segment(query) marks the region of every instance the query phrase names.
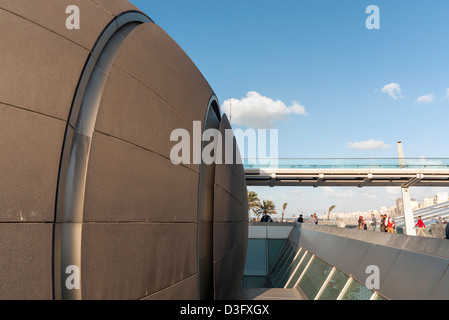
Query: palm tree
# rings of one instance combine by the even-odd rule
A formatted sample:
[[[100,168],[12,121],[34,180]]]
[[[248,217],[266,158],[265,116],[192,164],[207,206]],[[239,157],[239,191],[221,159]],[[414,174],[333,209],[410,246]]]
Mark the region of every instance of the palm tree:
[[[284,213],[287,206],[287,203],[284,203],[283,205],[282,220],[281,219],[282,223],[284,219]]]
[[[328,220],[330,220],[330,213],[335,207],[335,205],[333,205],[329,208],[328,213]]]
[[[257,193],[253,191],[248,191],[248,209],[253,211],[257,218],[259,214],[258,211],[260,209],[261,205],[260,200],[258,197]]]
[[[258,215],[273,214],[277,214],[275,207],[275,204],[271,201],[269,200],[265,201],[264,199],[263,203],[259,209],[257,210],[258,214]]]

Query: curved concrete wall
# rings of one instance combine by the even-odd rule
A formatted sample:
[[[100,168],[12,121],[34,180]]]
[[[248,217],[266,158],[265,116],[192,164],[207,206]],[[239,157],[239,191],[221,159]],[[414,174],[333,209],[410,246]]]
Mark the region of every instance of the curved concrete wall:
[[[65,26],[65,10],[71,1],[51,0],[40,2],[0,0],[0,27],[5,37],[0,45],[0,148],[0,267],[1,299],[186,299],[231,297],[240,282],[241,271],[229,273],[228,266],[243,270],[246,247],[247,221],[246,186],[242,166],[213,165],[215,174],[212,187],[213,192],[203,196],[200,191],[201,166],[196,164],[174,165],[170,160],[170,133],[176,128],[185,128],[192,136],[193,121],[205,122],[208,110],[215,108],[218,124],[221,120],[213,90],[183,50],[158,26],[125,0],[77,0],[82,18],[81,30],[68,30]],[[199,229],[199,200],[207,196],[215,208],[215,215],[210,212],[209,235]],[[81,290],[69,290],[65,285],[67,265],[79,266],[81,273]],[[209,271],[201,271],[198,251],[203,242],[213,240],[215,244],[208,255]],[[225,238],[210,235],[227,234],[236,230],[240,230],[232,242],[223,244]],[[233,169],[233,176],[221,181],[220,171]],[[232,227],[220,228],[216,226],[229,223]]]
[[[307,224],[297,224],[290,235],[289,240],[297,244],[336,268],[363,283],[371,273],[366,273],[366,268],[371,265],[379,266],[380,276],[380,290],[375,290],[388,299],[407,300],[449,299],[449,241],[444,239],[427,238],[352,229],[348,229]]]

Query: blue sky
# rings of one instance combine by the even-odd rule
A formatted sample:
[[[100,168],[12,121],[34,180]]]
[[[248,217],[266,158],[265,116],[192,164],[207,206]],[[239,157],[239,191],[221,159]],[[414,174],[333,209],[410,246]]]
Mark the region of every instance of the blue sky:
[[[449,109],[449,26],[448,22],[449,0],[397,0],[393,1],[329,0],[293,0],[285,1],[253,0],[227,1],[205,0],[131,0],[134,4],[147,14],[180,45],[207,79],[225,109],[228,99],[243,101],[249,92],[255,92],[266,101],[281,101],[287,111],[293,105],[303,106],[305,113],[293,112],[283,115],[283,119],[275,121],[272,127],[279,130],[279,157],[289,158],[378,157],[397,157],[396,141],[402,141],[405,157],[448,157],[449,141],[448,129]],[[401,190],[383,188],[358,190],[349,188],[322,189],[300,188],[254,188],[263,199],[270,198],[281,208],[283,202],[289,202],[287,214],[321,212],[337,202],[336,211],[368,210],[393,205]],[[380,30],[367,30],[365,20],[370,16],[365,11],[369,5],[377,5],[380,10]],[[412,189],[412,196],[421,201],[425,195],[431,196],[446,189]],[[255,103],[244,105],[263,118],[265,110]],[[350,143],[359,143],[369,149],[349,148]],[[247,128],[242,117],[243,124],[233,123],[234,128]],[[236,110],[233,119],[240,117]]]

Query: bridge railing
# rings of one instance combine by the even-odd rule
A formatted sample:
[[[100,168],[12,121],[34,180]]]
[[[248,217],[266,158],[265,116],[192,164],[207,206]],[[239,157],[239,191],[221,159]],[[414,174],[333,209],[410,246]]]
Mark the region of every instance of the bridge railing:
[[[245,169],[334,169],[398,169],[402,168],[409,169],[449,169],[449,158],[406,158],[402,159],[394,158],[276,158],[243,158],[243,164]]]

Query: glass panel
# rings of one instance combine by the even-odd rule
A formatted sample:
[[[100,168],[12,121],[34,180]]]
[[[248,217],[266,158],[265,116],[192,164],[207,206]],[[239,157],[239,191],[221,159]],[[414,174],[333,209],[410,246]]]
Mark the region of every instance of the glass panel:
[[[273,278],[273,286],[279,288],[284,287],[286,281],[287,281],[288,277],[286,276],[289,272],[288,271],[291,267],[292,262],[296,254],[296,252],[293,246],[290,242],[290,248],[291,248],[289,256],[287,258],[284,263],[279,269],[279,271],[276,277],[277,278]],[[287,279],[283,282],[281,280],[285,278]]]
[[[285,287],[289,288],[293,288],[300,276],[303,272],[310,259],[312,256],[307,250],[304,255],[304,258],[291,278],[288,282],[287,286]]]
[[[269,270],[272,268],[275,261],[286,242],[286,239],[269,239],[268,242],[268,266]]]
[[[278,279],[282,274],[288,266],[286,268],[286,264],[288,263],[293,251],[293,247],[290,242],[287,242],[284,248],[285,248],[282,252],[282,256],[276,261],[275,265],[271,271],[268,277],[268,280],[270,280],[270,284],[267,283],[264,287],[276,287],[278,282]]]
[[[350,277],[338,270],[335,270],[335,271],[329,281],[319,298],[319,300],[336,300],[340,293],[343,288],[347,282],[349,278]]]
[[[426,168],[435,169],[445,169],[449,168],[449,158],[404,158],[401,163],[398,158],[326,158],[289,158],[274,159],[277,161],[267,161],[265,158],[263,163],[258,159],[252,159],[244,158],[243,163],[245,169],[258,168],[297,168],[301,169],[308,168],[322,168],[320,169],[333,168],[351,169],[362,168],[402,168],[400,167],[422,169]]]
[[[264,288],[273,288],[273,285],[270,279],[267,277],[264,282],[262,286]]]
[[[377,295],[374,300],[388,300],[386,298],[378,294]]]
[[[294,252],[293,256],[292,256],[294,260],[290,263],[286,271],[283,275],[279,282],[278,287],[279,287],[283,288],[288,280],[289,279],[296,268],[301,259],[304,254],[303,248],[299,248],[299,250],[295,252]]]
[[[332,270],[333,268],[332,266],[319,259],[315,257],[308,269],[306,271],[299,284],[300,287],[310,300],[314,299],[322,286],[324,282]]]
[[[273,265],[269,270],[270,272],[276,269],[282,261],[287,253],[289,247],[287,242],[286,241],[280,252],[276,258]]]
[[[373,295],[373,291],[369,289],[364,285],[357,281],[353,280],[347,289],[345,293],[342,298],[342,300],[370,300],[371,296]]]
[[[266,239],[248,239],[248,245],[246,263],[244,271],[244,276],[267,276],[267,260]]]
[[[263,285],[265,281],[266,277],[264,276],[243,276],[242,281],[242,287],[245,288],[261,288]]]

